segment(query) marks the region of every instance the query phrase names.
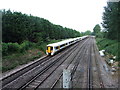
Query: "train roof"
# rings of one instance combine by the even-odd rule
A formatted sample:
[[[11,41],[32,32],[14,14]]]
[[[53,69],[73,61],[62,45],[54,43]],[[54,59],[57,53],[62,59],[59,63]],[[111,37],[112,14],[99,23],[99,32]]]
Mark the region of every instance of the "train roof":
[[[73,39],[69,39],[55,43],[49,44],[46,46],[57,46],[67,43],[71,41],[73,41]]]
[[[46,46],[59,46],[66,43],[70,42],[77,39],[81,39],[83,37],[76,37],[78,38],[73,38],[61,41],[56,43],[49,44]]]

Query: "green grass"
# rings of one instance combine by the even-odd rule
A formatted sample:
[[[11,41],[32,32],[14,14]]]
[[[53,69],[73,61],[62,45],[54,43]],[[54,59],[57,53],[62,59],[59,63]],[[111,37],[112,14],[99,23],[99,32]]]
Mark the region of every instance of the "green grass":
[[[97,43],[99,50],[103,50],[102,49],[106,50],[107,53],[108,51],[108,53],[113,55],[116,56],[117,56],[117,59],[115,60],[120,60],[118,57],[118,51],[119,52],[120,52],[120,48],[119,50],[118,47],[120,44],[120,42],[118,42],[115,40],[111,40],[104,38],[96,38]]]

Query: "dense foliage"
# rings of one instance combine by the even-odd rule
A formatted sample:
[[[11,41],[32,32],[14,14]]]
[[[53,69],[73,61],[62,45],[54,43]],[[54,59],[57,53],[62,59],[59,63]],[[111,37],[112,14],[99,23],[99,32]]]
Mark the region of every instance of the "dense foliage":
[[[93,31],[95,34],[99,33],[101,30],[101,28],[98,23],[94,28]]]
[[[117,57],[116,60],[119,61],[120,61],[120,57],[118,53],[119,51],[120,53],[120,49],[118,49],[118,47],[120,44],[120,42],[116,41],[117,40],[112,40],[104,38],[96,38],[97,44],[100,50],[104,50],[109,53]]]
[[[103,21],[102,25],[105,29],[104,28],[105,35],[108,39],[117,40],[119,40],[120,42],[119,35],[120,37],[120,33],[118,32],[120,28],[120,2],[108,2],[106,7],[104,7],[105,12],[103,14]]]
[[[101,28],[99,24],[95,25],[95,27],[93,29],[93,35],[97,36],[95,37],[103,38],[103,34],[104,34],[101,30]]]
[[[22,53],[27,50],[34,46],[35,46],[35,44],[28,41],[24,41],[24,42],[20,44],[16,43],[10,43],[12,42],[6,43],[2,43],[2,55],[5,56],[9,54],[18,53]]]
[[[92,32],[89,30],[88,30],[84,32],[81,32],[81,36],[90,35],[92,35]]]
[[[11,42],[16,43],[14,42],[21,43],[26,40],[30,41],[31,42],[36,42],[34,43],[39,42],[39,43],[41,42],[48,41],[50,39],[55,39],[55,40],[59,39],[63,39],[75,37],[80,36],[80,33],[78,31],[68,28],[65,27],[65,28],[59,25],[52,24],[52,23],[47,20],[43,18],[40,18],[35,16],[23,14],[20,12],[11,12],[9,9],[8,11],[2,10],[2,33],[3,39],[2,37],[3,42],[7,42],[5,43]]]

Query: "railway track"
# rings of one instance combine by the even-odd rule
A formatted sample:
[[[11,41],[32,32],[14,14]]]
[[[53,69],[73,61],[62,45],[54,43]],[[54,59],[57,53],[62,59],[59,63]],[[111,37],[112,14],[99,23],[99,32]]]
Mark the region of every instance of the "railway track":
[[[87,72],[87,88],[90,90],[92,87],[92,68],[91,70],[92,65],[91,54],[92,53],[91,48],[91,44],[89,44],[89,48],[88,59],[88,64],[87,69],[88,67]]]
[[[86,46],[85,44],[80,50],[80,52],[75,55],[74,59],[70,65],[67,65],[69,66],[65,69],[71,70],[71,76],[73,76],[81,60],[80,60],[83,56],[83,54],[82,53],[86,50],[83,50],[87,47]],[[62,88],[62,84],[61,84],[57,86],[57,85],[61,78],[61,82],[62,80],[62,71],[58,78],[53,84],[51,88],[51,89],[58,88]],[[72,66],[71,67],[71,65],[72,65]],[[61,85],[61,86],[60,87],[60,85]]]
[[[28,71],[29,70],[35,67],[36,66],[37,66],[42,63],[46,60],[47,60],[51,57],[48,56],[46,56],[42,58],[37,60],[34,62],[28,65],[23,68],[22,68],[19,70],[5,77],[4,77],[1,79],[2,83],[2,87],[3,87],[10,82],[17,78],[21,75]]]
[[[97,50],[96,49],[95,43],[94,39],[91,43],[91,49],[90,47],[91,51],[90,49],[90,55],[88,56],[90,56],[88,60],[89,60],[88,67],[88,77],[87,86],[89,90],[95,88],[104,88],[103,82],[100,69],[99,66],[100,68],[98,60],[100,59],[96,56],[99,55]]]
[[[94,56],[97,70],[98,75],[97,80],[98,78],[98,82],[96,83],[99,83],[99,88],[105,88],[103,82],[100,69],[100,68],[98,60],[101,59],[96,56],[99,55],[98,51],[97,50],[97,46],[95,45],[95,41],[94,39],[93,47],[96,47],[94,48],[93,49],[94,54],[95,52],[95,56]]]
[[[82,59],[80,63],[81,63],[83,64],[79,64],[77,68],[78,71],[75,72],[74,78],[73,82],[74,81],[73,87],[76,88],[85,88],[89,89],[98,88],[104,88],[104,87],[101,75],[101,71],[100,71],[98,59],[99,59],[97,55],[98,55],[98,51],[96,51],[96,48],[94,39],[93,39],[88,43],[86,51],[84,49],[83,53],[84,57],[83,55],[83,61]]]
[[[40,77],[39,80],[36,80],[36,81],[41,81],[41,83],[39,82],[39,85],[36,86],[36,82],[32,82],[32,85],[30,84],[30,86],[32,86],[32,87],[27,87],[27,88],[34,88],[37,89],[37,88],[51,88],[51,89],[54,89],[55,86],[59,80],[62,77],[62,70],[61,70],[61,72],[60,72],[60,69],[58,69],[58,72],[57,71],[55,75],[53,74],[53,72],[55,72],[56,69],[52,71],[52,67],[51,70],[47,71],[46,72],[52,71],[52,74],[50,74],[46,77],[43,79],[43,77],[41,76],[43,80],[40,80]],[[78,58],[79,55],[82,58],[82,56],[81,55],[83,52],[82,52],[85,49],[85,44],[84,47],[82,45],[80,49],[81,49],[81,52],[77,54],[74,54],[74,57],[73,60],[71,59],[71,61],[69,63],[66,67],[63,67],[66,68],[66,69],[70,67],[71,68],[71,66],[70,65],[73,64],[74,66],[72,67],[72,74],[74,74],[75,71],[77,66],[79,66],[77,64],[80,64],[78,63],[80,60]],[[50,81],[50,75],[52,75],[52,76],[57,76],[57,78],[55,80],[53,80],[53,78],[52,78],[52,81]],[[49,82],[46,83],[44,83],[45,79],[46,81],[49,81]],[[50,84],[50,82],[52,82],[51,85],[48,85],[48,84]],[[86,48],[87,48],[87,45],[86,45]],[[74,58],[76,58],[76,60]],[[60,68],[60,66],[58,66]],[[58,75],[56,75],[57,73]],[[48,80],[46,80],[47,78]],[[53,83],[52,81],[54,81]],[[59,88],[61,88],[59,87]],[[87,41],[88,42],[88,41]],[[78,50],[79,51],[79,50]],[[67,61],[68,61],[68,60]],[[63,69],[63,68],[62,69]],[[59,74],[58,73],[59,73]],[[49,79],[48,79],[49,78]],[[42,85],[43,84],[43,85]],[[48,86],[47,85],[48,85]],[[25,89],[25,88],[24,89]]]
[[[80,59],[79,64],[77,66],[75,72],[74,70],[73,81],[72,79],[73,84],[73,88],[86,88],[86,82],[87,84],[85,76],[86,77],[87,77],[86,74],[87,71],[86,70],[87,65],[88,53],[88,45],[91,41],[90,39],[88,43],[86,43],[86,48],[85,46],[83,50],[81,50],[82,52],[78,58]],[[84,87],[84,85],[85,85],[85,86]]]
[[[49,76],[52,76],[54,72],[56,72],[65,61],[67,61],[67,59],[70,55],[76,51],[76,49],[78,49],[77,52],[79,50],[77,46],[76,48],[73,48],[75,49],[71,51],[68,55],[64,56],[64,58],[61,58],[60,62],[55,61],[58,62],[52,67],[45,70],[43,74],[42,72],[42,76],[40,73],[37,77],[36,75],[36,78],[34,78],[29,82],[27,83],[29,84],[27,84],[20,88],[23,88],[21,89],[30,88],[35,88],[33,89],[42,88],[47,88],[42,86],[42,85],[46,80],[47,79],[51,77]],[[56,79],[54,83],[53,81],[53,84],[51,83],[53,80],[53,77],[51,82],[50,81],[49,79],[48,81],[53,85],[44,84],[45,85],[49,85],[47,87],[49,88],[53,88],[55,84],[55,82],[57,82],[58,79],[59,81],[59,78],[57,78],[57,81]],[[63,68],[67,68],[69,65],[69,64],[65,67]],[[60,72],[60,69],[58,73],[63,73],[61,72],[63,71]],[[72,60],[68,63],[70,63],[74,60]],[[63,74],[60,74],[60,76],[57,76],[59,77]],[[74,56],[73,59],[75,56],[74,54]]]
[[[50,62],[52,63],[52,59],[53,61],[57,56],[59,58],[64,56],[65,54],[66,52],[66,54],[78,45],[76,44],[74,45],[72,45],[74,46],[69,48],[71,49],[67,49],[63,54],[62,52],[58,54],[53,57],[46,57],[41,60],[39,60],[36,62],[30,65],[29,65],[22,69],[14,73],[9,76],[2,79],[3,85],[2,84],[3,88],[11,87],[15,88],[16,86],[17,88],[21,85],[24,85],[20,83],[18,85],[14,86],[14,84],[18,83],[19,80],[24,79],[26,80],[24,81],[29,81],[25,79],[27,76],[28,75],[29,77],[29,73],[30,75],[32,71],[36,71],[36,67],[37,69],[38,70],[38,68],[41,68],[39,67],[45,65],[46,61],[47,63]],[[36,72],[34,75],[32,75],[32,77],[36,76]],[[25,83],[27,82],[23,82],[21,83]],[[25,73],[28,72],[27,74]],[[37,74],[38,72],[37,70]]]
[[[88,38],[88,39],[81,41],[80,42],[75,44],[70,47],[69,47],[55,55],[51,57],[49,56],[45,57],[40,60],[38,60],[35,62],[25,67],[14,73],[9,76],[2,79],[3,83],[3,90],[9,88],[16,88],[19,90],[29,89],[31,88],[36,90],[40,88],[50,88],[51,90],[55,88],[62,88],[62,83],[61,85],[62,79],[62,75],[63,69],[67,69],[71,70],[72,80],[73,84],[73,88],[87,88],[89,89],[96,88],[96,82],[98,83],[97,86],[100,88],[104,88],[103,82],[101,76],[98,59],[100,59],[96,56],[98,55],[98,50],[97,52],[95,42],[93,38]]]

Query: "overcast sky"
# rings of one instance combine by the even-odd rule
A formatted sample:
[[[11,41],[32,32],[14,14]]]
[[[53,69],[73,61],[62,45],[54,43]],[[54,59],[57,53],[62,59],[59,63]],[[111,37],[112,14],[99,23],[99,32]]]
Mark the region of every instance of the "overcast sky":
[[[4,9],[8,10],[9,9],[12,11],[19,11],[23,13],[30,14],[34,15],[32,16],[37,16],[43,18],[44,18],[55,24],[74,29],[81,32],[88,30],[91,30],[91,32],[96,24],[100,24],[102,21],[102,14],[104,10],[103,7],[106,6],[107,2],[107,0],[1,0],[1,2],[0,9]]]

